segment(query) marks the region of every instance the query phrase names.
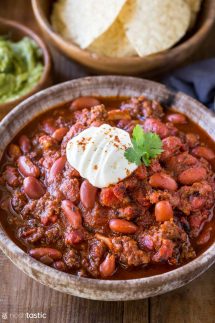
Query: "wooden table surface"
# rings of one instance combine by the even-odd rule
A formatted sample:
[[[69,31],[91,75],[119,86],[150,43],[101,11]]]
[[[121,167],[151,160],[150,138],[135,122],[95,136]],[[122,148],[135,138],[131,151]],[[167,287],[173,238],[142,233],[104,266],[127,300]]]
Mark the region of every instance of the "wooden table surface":
[[[0,322],[24,322],[26,313],[43,313],[46,318],[36,319],[30,319],[34,322],[67,323],[166,323],[215,323],[215,265],[204,274],[188,285],[175,291],[163,295],[148,299],[138,301],[118,302],[106,302],[86,300],[70,296],[53,290],[38,283],[25,275],[18,269],[0,252]],[[38,28],[32,12],[30,0],[0,0],[0,16],[20,21],[38,32]],[[70,61],[51,48],[54,64],[54,81],[59,82],[90,74],[84,68]],[[202,46],[190,61],[211,57],[215,57],[215,27]]]

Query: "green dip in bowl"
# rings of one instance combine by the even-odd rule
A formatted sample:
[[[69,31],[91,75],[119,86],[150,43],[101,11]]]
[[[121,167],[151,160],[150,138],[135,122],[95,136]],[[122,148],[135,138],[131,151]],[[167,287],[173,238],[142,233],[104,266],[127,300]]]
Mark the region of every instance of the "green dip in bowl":
[[[5,37],[0,37],[0,103],[5,103],[16,99],[24,95],[30,91],[39,81],[42,75],[44,67],[43,62],[43,55],[41,50],[38,46],[34,40],[28,37],[24,37],[20,40],[16,42],[10,40]]]

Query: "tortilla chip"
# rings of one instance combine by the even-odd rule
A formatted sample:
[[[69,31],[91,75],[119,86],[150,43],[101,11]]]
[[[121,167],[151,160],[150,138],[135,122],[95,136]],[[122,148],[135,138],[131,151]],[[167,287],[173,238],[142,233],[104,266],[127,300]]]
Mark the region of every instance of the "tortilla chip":
[[[52,16],[51,18],[54,29],[64,37],[67,39],[72,41],[78,45],[82,48],[88,47],[91,43],[108,29],[116,19],[126,0],[60,0],[54,4]]]
[[[186,2],[189,6],[191,10],[191,17],[190,22],[189,29],[193,28],[193,27],[195,24],[197,17],[199,11],[200,11],[202,0],[186,0]]]
[[[111,26],[108,30],[95,40],[87,49],[92,52],[96,53],[99,55],[107,56],[112,57],[118,57],[133,56],[137,54],[133,47],[131,45],[124,31],[124,30],[123,26],[119,20],[116,20]]]
[[[186,2],[189,6],[191,10],[192,11],[197,13],[200,9],[202,0],[185,0]]]
[[[187,31],[190,21],[191,14],[189,6],[182,0],[128,0],[122,10],[119,16],[120,21],[124,24],[126,34],[130,42],[140,56],[150,55],[167,49],[171,47],[181,39]]]

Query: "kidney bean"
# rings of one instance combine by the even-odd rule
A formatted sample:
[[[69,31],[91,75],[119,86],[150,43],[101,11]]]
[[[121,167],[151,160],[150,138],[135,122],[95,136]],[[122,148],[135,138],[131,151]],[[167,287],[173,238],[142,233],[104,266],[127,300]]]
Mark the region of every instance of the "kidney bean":
[[[56,261],[53,263],[53,267],[58,270],[62,271],[66,271],[66,266],[63,261],[59,260],[60,261]]]
[[[196,182],[198,182],[206,178],[207,174],[206,169],[202,167],[192,167],[184,171],[179,175],[178,179],[180,182],[181,183],[185,185],[190,185]]]
[[[155,215],[156,221],[161,222],[171,220],[169,219],[173,218],[173,210],[171,204],[170,205],[169,201],[161,201],[157,203],[156,202],[155,209]]]
[[[183,115],[178,113],[174,113],[169,115],[168,114],[167,119],[168,121],[173,123],[174,124],[182,124],[186,123],[186,117]]]
[[[128,110],[122,110],[124,111],[117,109],[113,110],[108,111],[108,120],[130,120],[131,118],[130,114]]]
[[[192,151],[193,154],[198,157],[202,157],[209,161],[213,160],[215,157],[215,153],[209,148],[203,146],[199,146],[195,148]]]
[[[45,247],[38,247],[40,248],[36,248],[29,250],[29,255],[35,258],[36,259],[41,260],[39,259],[46,256],[49,257],[54,260],[60,260],[62,257],[62,253],[58,250],[53,248]]]
[[[61,156],[63,157],[58,158],[53,164],[50,170],[49,176],[49,180],[53,180],[57,175],[61,173],[65,165],[66,161],[66,156]]]
[[[100,265],[99,269],[101,276],[105,278],[105,277],[109,277],[113,275],[115,271],[116,267],[115,262],[115,256],[113,255],[107,254],[107,255],[105,259]]]
[[[123,219],[111,219],[109,222],[109,226],[110,228],[113,232],[129,234],[134,234],[137,230],[137,226],[133,223]]]
[[[162,140],[162,145],[163,151],[161,155],[161,160],[164,160],[170,157],[176,153],[182,147],[182,143],[180,139],[181,138],[179,138],[175,136],[170,136]]]
[[[95,236],[95,238],[105,243],[105,244],[110,250],[112,247],[112,243],[111,239],[102,235],[98,233],[96,233]]]
[[[203,245],[209,242],[209,241],[211,237],[211,235],[212,227],[208,227],[207,229],[203,230],[203,231],[200,235],[197,241],[196,242],[197,245]]]
[[[43,185],[39,180],[34,177],[33,177],[30,176],[25,178],[23,183],[24,187],[24,191],[27,196],[32,199],[38,199],[41,197],[45,194],[45,189]]]
[[[153,118],[147,118],[145,121],[144,126],[144,130],[147,132],[153,132],[159,135],[161,138],[162,139],[166,137],[167,137],[168,133],[168,129],[166,125],[164,123],[157,119]]]
[[[63,138],[67,133],[68,132],[68,128],[64,127],[62,127],[57,129],[56,129],[52,135],[53,138],[59,142],[61,142]]]
[[[96,196],[98,190],[97,189],[97,188],[92,185],[86,180],[84,180],[81,185],[80,190],[80,198],[83,205],[87,208],[93,208],[95,204]]]
[[[183,165],[184,166],[189,166],[197,164],[198,162],[197,158],[196,158],[190,154],[186,152],[185,152],[173,157],[167,162],[169,168],[175,170],[173,169],[177,169],[177,166]]]
[[[14,160],[18,158],[19,158],[20,155],[21,157],[21,151],[19,147],[20,146],[18,146],[14,144],[10,144],[8,149],[8,153],[10,157]]]
[[[74,229],[78,229],[82,227],[82,217],[80,211],[71,201],[67,200],[63,200],[61,206],[62,209],[68,221]]]
[[[80,109],[86,108],[90,108],[92,107],[100,104],[100,101],[97,99],[93,97],[87,96],[82,96],[84,97],[80,97],[74,100],[71,105],[70,108],[75,110]]]
[[[29,176],[35,177],[39,177],[40,173],[40,172],[39,168],[35,165],[33,163],[30,159],[29,157],[24,156],[20,156],[18,159],[17,164],[18,162],[18,168],[21,174],[26,177]]]
[[[170,176],[164,173],[156,173],[152,175],[149,180],[149,183],[152,187],[157,188],[166,189],[172,191],[176,191],[177,189],[177,184],[175,180]]]
[[[51,265],[53,263],[53,259],[46,255],[44,256],[43,256],[39,259],[40,261],[41,262],[46,265]]]
[[[56,129],[55,120],[52,118],[49,118],[45,119],[42,123],[42,127],[45,132],[50,135],[53,134]]]
[[[19,146],[23,153],[28,153],[30,151],[31,147],[31,143],[29,138],[25,135],[21,135],[18,142],[19,142]]]

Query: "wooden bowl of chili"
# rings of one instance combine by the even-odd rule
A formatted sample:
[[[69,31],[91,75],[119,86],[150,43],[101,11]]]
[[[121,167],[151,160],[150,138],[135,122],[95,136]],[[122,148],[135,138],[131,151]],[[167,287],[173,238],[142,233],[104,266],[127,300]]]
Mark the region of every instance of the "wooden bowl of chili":
[[[0,134],[2,139],[0,145],[1,158],[6,148],[13,138],[36,118],[41,116],[44,112],[53,112],[53,108],[69,103],[73,102],[73,108],[80,106],[80,101],[75,103],[74,99],[83,96],[91,96],[99,98],[106,98],[135,97],[144,96],[152,100],[157,100],[167,108],[174,106],[175,111],[183,114],[202,128],[200,131],[211,143],[212,148],[215,137],[215,129],[214,125],[215,121],[214,114],[208,110],[200,103],[188,96],[182,93],[176,93],[168,89],[163,85],[150,81],[129,77],[105,76],[91,77],[76,80],[57,85],[35,95],[23,102],[7,115],[1,123]],[[129,300],[140,299],[153,296],[167,292],[184,285],[200,275],[210,267],[215,261],[215,244],[213,236],[210,240],[210,244],[203,248],[197,257],[189,262],[170,271],[163,272],[159,271],[155,275],[151,276],[138,277],[130,279],[124,279],[124,276],[113,279],[94,279],[85,277],[81,277],[57,270],[42,263],[35,260],[42,255],[40,248],[34,249],[28,254],[14,242],[5,230],[3,218],[1,218],[0,239],[0,247],[5,254],[12,260],[14,264],[31,277],[48,286],[63,292],[77,296],[91,299],[104,300]],[[172,122],[177,120],[183,124],[185,116],[171,114],[167,120]],[[48,256],[53,256],[56,260],[62,257],[60,252],[52,249],[53,254]],[[189,185],[187,176],[181,176],[181,183]],[[30,190],[27,184],[27,194],[33,195],[34,191]],[[114,231],[116,228],[117,224],[112,221],[111,226]],[[50,122],[46,127],[48,132],[52,131]],[[36,172],[34,175],[38,176],[37,171],[35,167],[30,169]],[[175,189],[175,183],[171,182],[171,189]],[[22,146],[22,150],[26,148],[22,139]],[[67,210],[67,204],[65,201],[63,207]],[[194,197],[194,205],[199,204]],[[39,194],[42,193],[43,187],[40,187]],[[151,185],[153,181],[157,182],[155,178],[151,179]],[[23,166],[23,160],[18,162]],[[133,224],[132,229],[132,233],[135,227]],[[25,173],[26,169],[20,169]],[[159,219],[161,214],[157,213]],[[192,135],[188,140],[192,140]],[[55,133],[54,137],[58,138]],[[199,176],[203,174],[196,174]]]

